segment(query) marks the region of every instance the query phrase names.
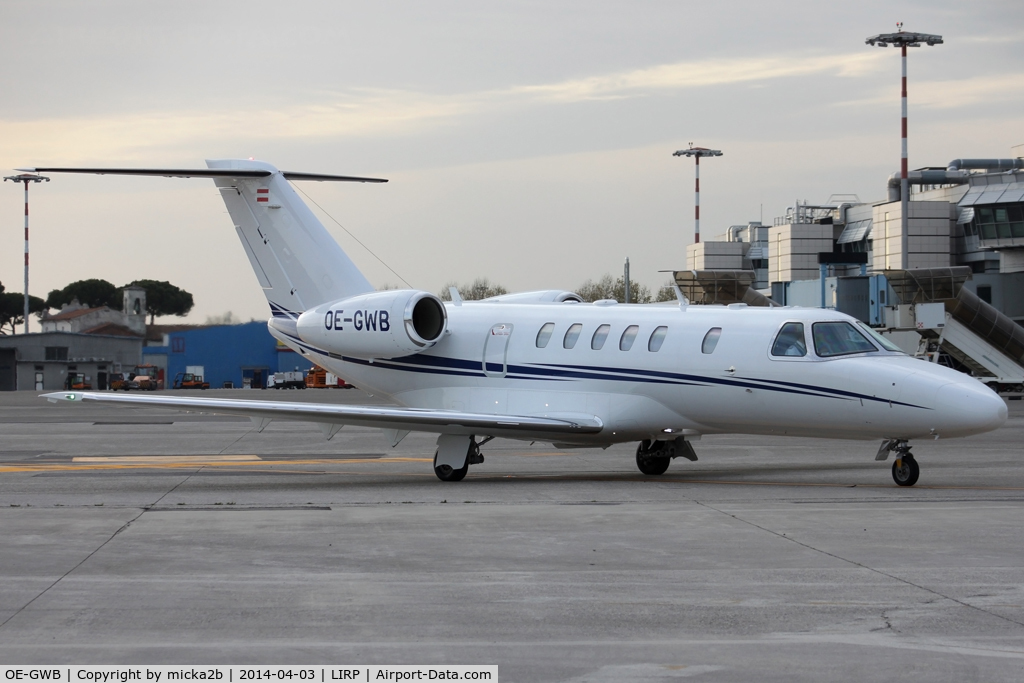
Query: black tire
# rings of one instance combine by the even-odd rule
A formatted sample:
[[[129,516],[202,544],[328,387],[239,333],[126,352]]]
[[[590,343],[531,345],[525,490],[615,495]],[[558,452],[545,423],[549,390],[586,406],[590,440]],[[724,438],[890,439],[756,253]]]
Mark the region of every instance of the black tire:
[[[660,457],[645,449],[643,442],[637,447],[636,460],[637,466],[641,473],[652,476],[664,474],[667,470],[671,462],[671,458],[662,456]]]
[[[465,465],[461,469],[456,469],[448,465],[436,466],[438,452],[435,450],[434,463],[434,470],[436,475],[441,481],[456,482],[463,480],[467,475],[469,466],[468,457]]]
[[[892,475],[896,484],[900,486],[912,486],[917,483],[920,472],[920,468],[913,456],[908,454],[894,461],[892,468]]]

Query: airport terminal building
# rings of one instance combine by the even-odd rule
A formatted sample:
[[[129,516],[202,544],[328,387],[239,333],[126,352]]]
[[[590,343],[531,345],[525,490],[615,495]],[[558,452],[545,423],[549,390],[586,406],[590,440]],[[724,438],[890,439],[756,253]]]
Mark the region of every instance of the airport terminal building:
[[[1024,158],[1000,159],[954,159],[945,166],[918,169],[908,174],[907,233],[903,233],[903,206],[899,173],[888,178],[886,199],[866,203],[851,195],[835,195],[820,206],[797,202],[769,226],[756,222],[732,227],[718,239],[688,246],[686,274],[676,274],[677,284],[705,292],[732,292],[732,298],[717,298],[713,303],[749,302],[753,305],[811,306],[842,311],[884,331],[907,352],[972,374],[999,391],[1015,396],[1024,395],[1024,237]],[[735,286],[748,286],[760,294],[746,294]]]
[[[901,268],[903,241],[899,174],[888,178],[886,199],[866,203],[851,195],[834,195],[830,201],[817,205],[797,203],[769,226],[757,222],[734,226],[717,239],[690,245],[687,250],[687,268],[693,270],[753,270],[756,274],[755,288],[764,291],[780,304],[836,307],[834,289],[828,293],[824,302],[802,295],[803,290],[817,294],[818,287],[791,284],[836,277],[877,274]],[[945,166],[918,169],[909,173],[910,187],[906,268],[911,269],[967,266],[972,274],[963,286],[1013,320],[1024,323],[1024,158],[1002,159],[955,159]],[[828,252],[837,255],[827,259],[821,257]]]

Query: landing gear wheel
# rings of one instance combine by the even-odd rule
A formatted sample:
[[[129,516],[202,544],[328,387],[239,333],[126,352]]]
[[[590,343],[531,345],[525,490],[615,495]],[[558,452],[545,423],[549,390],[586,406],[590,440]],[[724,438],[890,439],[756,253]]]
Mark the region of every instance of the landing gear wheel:
[[[901,486],[913,486],[918,480],[920,472],[919,466],[912,455],[907,454],[897,458],[892,467],[892,475],[895,483]]]
[[[636,458],[636,463],[639,470],[646,475],[660,475],[666,472],[671,462],[671,457],[657,455],[659,451],[649,451],[643,445],[650,442],[643,442],[637,447]]]
[[[468,472],[469,463],[468,458],[466,463],[462,468],[456,469],[447,464],[443,465],[437,466],[437,451],[435,451],[434,462],[434,470],[437,477],[443,481],[457,482],[464,479]]]

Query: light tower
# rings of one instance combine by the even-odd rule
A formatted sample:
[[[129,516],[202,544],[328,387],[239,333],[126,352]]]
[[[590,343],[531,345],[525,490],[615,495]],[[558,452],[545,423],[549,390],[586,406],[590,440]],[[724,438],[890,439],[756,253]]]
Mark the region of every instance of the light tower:
[[[901,107],[902,118],[901,137],[902,144],[901,155],[901,268],[905,270],[908,266],[908,233],[909,193],[908,170],[907,117],[907,47],[920,47],[923,42],[930,46],[943,43],[942,36],[922,33],[904,32],[902,22],[897,22],[897,33],[880,34],[866,38],[866,44],[882,47],[900,47],[902,54],[902,84]]]
[[[695,244],[700,242],[699,213],[699,197],[700,193],[699,184],[699,166],[701,157],[709,157],[722,156],[723,153],[719,150],[714,150],[701,147],[694,147],[691,141],[688,149],[680,150],[673,153],[673,156],[682,156],[693,157],[695,160]]]
[[[28,193],[29,183],[49,182],[51,178],[33,174],[25,174],[5,177],[4,181],[24,182],[24,240],[25,244],[24,251],[24,307],[23,312],[24,318],[25,334],[29,333],[29,210]]]

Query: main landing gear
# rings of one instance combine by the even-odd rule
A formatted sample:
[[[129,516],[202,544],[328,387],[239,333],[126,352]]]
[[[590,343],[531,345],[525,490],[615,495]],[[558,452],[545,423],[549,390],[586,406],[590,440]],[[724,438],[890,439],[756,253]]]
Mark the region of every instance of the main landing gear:
[[[697,457],[691,444],[682,438],[671,441],[658,441],[644,440],[638,445],[636,453],[636,464],[641,473],[652,476],[664,474],[667,470],[672,460],[677,457],[682,457],[695,462]]]
[[[441,435],[438,439],[438,446],[434,456],[434,472],[441,481],[456,482],[463,480],[468,472],[469,464],[483,464],[484,458],[480,451],[480,447],[495,437],[488,437],[477,443],[474,436]]]
[[[876,456],[876,460],[885,460],[890,452],[894,453],[896,457],[892,467],[892,478],[898,486],[912,486],[917,483],[920,473],[920,467],[911,453],[909,444],[906,440],[896,439],[890,439],[883,442]]]

